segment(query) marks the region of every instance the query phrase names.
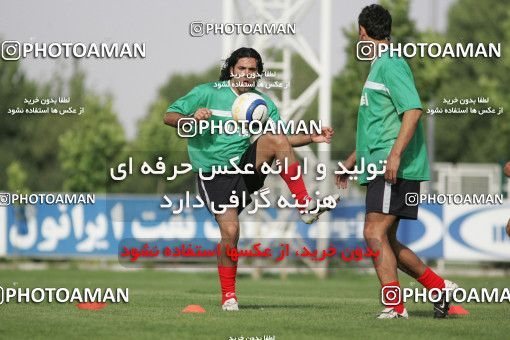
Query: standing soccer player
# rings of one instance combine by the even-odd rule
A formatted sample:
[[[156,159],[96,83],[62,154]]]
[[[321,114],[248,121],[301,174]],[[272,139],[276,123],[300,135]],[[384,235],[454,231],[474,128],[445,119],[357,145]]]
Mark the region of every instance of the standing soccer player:
[[[247,164],[253,165],[255,173],[250,175],[242,174],[217,174],[210,180],[205,181],[197,174],[198,191],[201,197],[207,204],[208,209],[214,216],[220,228],[222,251],[218,258],[218,271],[221,285],[223,310],[238,310],[235,284],[237,265],[225,252],[226,246],[236,247],[239,239],[239,215],[245,206],[226,209],[225,214],[214,213],[211,208],[229,203],[233,190],[241,203],[243,192],[248,196],[263,187],[266,175],[261,173],[261,168],[264,163],[272,164],[274,159],[279,160],[283,166],[286,159],[289,165],[287,171],[282,171],[280,175],[298,202],[306,207],[300,211],[301,219],[308,224],[313,222],[328,208],[322,207],[315,213],[309,212],[317,208],[317,200],[310,198],[302,177],[299,163],[292,148],[313,143],[329,143],[334,131],[328,127],[323,127],[320,134],[299,134],[286,136],[282,134],[264,134],[251,144],[249,136],[238,134],[200,134],[188,139],[188,151],[194,173],[200,170],[209,177],[213,166],[226,166],[231,169],[230,159],[239,157],[236,163],[243,170]],[[259,75],[263,74],[263,63],[260,54],[252,48],[240,48],[227,58],[221,70],[220,82],[199,85],[169,106],[164,119],[165,124],[178,128],[179,119],[193,117],[195,121],[208,120],[221,123],[232,119],[231,107],[236,98],[241,94],[252,91],[262,96],[267,103],[269,119],[275,122],[281,120],[277,108],[269,97],[255,89]]]
[[[374,261],[374,266],[381,284],[385,308],[378,318],[408,318],[408,314],[398,294],[384,293],[400,288],[397,273],[397,268],[418,280],[426,289],[442,289],[440,302],[434,303],[434,317],[444,318],[448,315],[449,303],[451,299],[447,299],[445,288],[455,289],[458,285],[440,277],[424,264],[413,251],[398,241],[396,236],[400,219],[417,220],[418,206],[406,206],[406,194],[419,195],[421,181],[429,180],[429,167],[421,120],[422,107],[411,70],[405,60],[387,52],[377,56],[378,47],[383,44],[389,44],[392,19],[390,13],[380,5],[374,4],[364,8],[359,16],[359,41],[365,41],[375,47],[371,69],[362,91],[357,124],[356,149],[345,162],[344,166],[351,169],[362,160],[382,166],[379,161],[387,161],[385,174],[368,182],[366,173],[359,176],[360,184],[367,185],[364,237],[369,247],[380,250],[381,256]],[[336,175],[337,187],[346,188],[348,178],[343,175]]]

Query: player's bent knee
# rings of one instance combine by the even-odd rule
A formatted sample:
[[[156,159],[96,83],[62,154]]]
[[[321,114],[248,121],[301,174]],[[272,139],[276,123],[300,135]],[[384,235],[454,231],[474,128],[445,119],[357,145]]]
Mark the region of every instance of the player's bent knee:
[[[371,240],[371,239],[381,241],[384,236],[383,229],[382,227],[376,224],[372,223],[366,223],[364,227],[363,234],[366,241]]]
[[[221,236],[222,242],[229,243],[237,243],[237,242],[239,238],[239,230],[238,226],[237,228],[229,227],[231,228],[223,228],[221,231]]]

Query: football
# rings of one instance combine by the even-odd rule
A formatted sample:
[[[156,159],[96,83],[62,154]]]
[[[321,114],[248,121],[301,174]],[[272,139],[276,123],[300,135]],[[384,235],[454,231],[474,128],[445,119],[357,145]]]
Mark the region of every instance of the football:
[[[237,97],[232,106],[232,116],[234,120],[239,121],[246,121],[250,122],[255,121],[259,121],[263,123],[267,120],[268,116],[267,104],[263,97],[255,93],[249,92],[251,93],[245,93]]]

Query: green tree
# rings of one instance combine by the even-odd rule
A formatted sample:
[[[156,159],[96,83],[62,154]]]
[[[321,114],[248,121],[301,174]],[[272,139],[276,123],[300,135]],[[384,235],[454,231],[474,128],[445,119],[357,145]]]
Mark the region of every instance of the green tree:
[[[28,194],[30,191],[27,185],[28,174],[27,174],[20,161],[13,161],[8,167],[6,172],[7,174],[7,188],[9,192],[24,194]]]
[[[14,162],[22,167],[26,165],[19,160],[23,150],[29,144],[30,136],[26,134],[27,126],[30,118],[19,114],[12,115],[8,113],[9,109],[24,108],[24,98],[31,99],[36,97],[38,89],[36,84],[28,79],[22,70],[19,61],[5,61],[0,58],[0,150],[2,150],[0,157],[0,173],[4,172],[0,178],[0,188],[7,188],[7,177],[5,171]]]
[[[442,85],[438,91],[437,100],[444,98],[467,98],[488,97],[490,101],[484,108],[488,105],[497,109],[502,106],[507,112],[499,116],[464,115],[460,116],[446,115],[436,117],[436,144],[442,147],[437,148],[437,161],[466,162],[496,162],[510,158],[510,122],[508,110],[510,106],[510,101],[507,94],[510,83],[510,62],[508,57],[510,50],[510,0],[490,0],[482,2],[471,0],[459,0],[450,7],[448,18],[448,28],[446,32],[446,40],[451,42],[474,43],[501,43],[503,49],[501,58],[460,58],[449,64],[447,69],[442,73],[443,77]]]
[[[65,92],[71,93],[71,105],[78,107],[83,104],[79,94],[83,91],[84,73],[76,66],[69,80],[62,79],[61,73],[54,74],[51,82],[39,83],[27,79],[18,61],[6,61],[0,60],[0,147],[2,151],[0,158],[0,169],[4,170],[14,162],[18,162],[23,170],[30,174],[25,185],[33,191],[57,191],[62,189],[63,176],[58,158],[58,138],[64,132],[69,130],[80,121],[76,116],[71,115],[39,114],[20,114],[12,115],[8,114],[8,109],[18,107],[24,109],[32,107],[25,103],[25,99],[30,100],[63,96]],[[0,176],[0,187],[6,187],[7,176]]]
[[[59,137],[59,156],[64,177],[64,190],[74,192],[105,192],[110,190],[114,183],[109,174],[109,168],[116,167],[126,143],[123,129],[118,120],[117,116],[113,111],[111,98],[101,98],[93,94],[89,94],[84,98],[85,108],[84,119],[76,126]]]

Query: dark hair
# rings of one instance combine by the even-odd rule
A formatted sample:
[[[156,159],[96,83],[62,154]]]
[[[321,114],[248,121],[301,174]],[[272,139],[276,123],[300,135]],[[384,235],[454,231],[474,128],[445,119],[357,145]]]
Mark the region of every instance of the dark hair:
[[[263,71],[263,64],[262,59],[260,55],[256,50],[252,48],[243,47],[234,51],[224,62],[221,68],[219,81],[222,81],[231,79],[230,68],[235,66],[239,59],[244,58],[255,58],[257,61],[257,72],[262,75]]]
[[[374,39],[379,40],[388,39],[390,38],[392,21],[391,14],[385,8],[377,4],[373,4],[368,6],[364,7],[359,16],[358,20],[358,24],[364,27],[368,36]]]

